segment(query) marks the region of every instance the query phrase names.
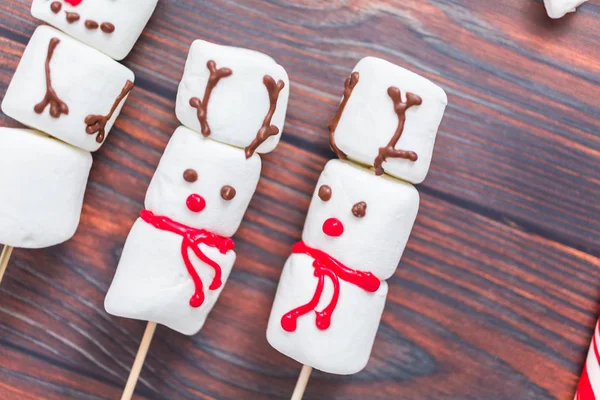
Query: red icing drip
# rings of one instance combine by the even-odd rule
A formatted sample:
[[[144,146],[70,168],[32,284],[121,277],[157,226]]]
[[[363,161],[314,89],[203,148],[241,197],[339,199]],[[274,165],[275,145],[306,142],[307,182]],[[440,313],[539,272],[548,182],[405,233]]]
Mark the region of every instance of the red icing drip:
[[[202,252],[199,246],[201,244],[216,248],[223,254],[234,249],[234,241],[230,238],[223,237],[202,229],[198,229],[184,225],[165,216],[157,216],[148,210],[142,210],[140,216],[144,221],[158,229],[166,231],[182,236],[181,254],[189,274],[193,281],[195,286],[195,291],[190,300],[190,305],[195,308],[200,307],[203,303],[205,298],[203,288],[203,283],[190,259],[189,250],[191,250],[200,260],[213,268],[215,275],[209,289],[216,290],[222,286],[222,272],[218,263],[211,259]]]
[[[66,0],[64,1],[72,6],[77,6],[84,0]]]
[[[315,268],[314,275],[319,279],[313,298],[306,304],[296,308],[285,314],[281,320],[281,325],[284,330],[288,332],[294,332],[297,327],[297,322],[298,318],[312,311],[315,311],[316,317],[316,325],[319,329],[324,330],[328,329],[331,323],[331,317],[337,305],[340,293],[339,280],[340,279],[353,284],[368,292],[372,293],[377,291],[381,285],[381,281],[370,272],[358,271],[349,268],[323,251],[312,248],[308,246],[303,242],[299,242],[294,245],[292,250],[294,254],[305,254],[314,258],[313,267]],[[334,290],[332,298],[329,304],[320,312],[315,310],[319,302],[323,293],[325,276],[329,277],[333,284]]]

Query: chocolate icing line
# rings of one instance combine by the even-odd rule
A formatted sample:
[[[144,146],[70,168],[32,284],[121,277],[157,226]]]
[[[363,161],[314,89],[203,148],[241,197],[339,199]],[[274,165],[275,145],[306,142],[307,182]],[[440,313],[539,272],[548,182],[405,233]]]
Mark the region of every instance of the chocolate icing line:
[[[209,60],[207,63],[207,68],[209,69],[210,73],[209,77],[202,100],[196,97],[192,97],[189,102],[190,106],[197,109],[197,117],[201,126],[201,132],[204,137],[210,136],[211,132],[207,119],[207,115],[208,105],[212,91],[221,79],[232,75],[232,70],[228,68],[217,69],[215,61]]]
[[[128,80],[127,81],[121,92],[113,104],[109,113],[105,116],[99,115],[89,115],[85,118],[86,128],[86,133],[90,135],[98,134],[96,138],[96,143],[103,143],[105,136],[105,127],[108,122],[112,117],[118,106],[129,93],[133,89],[134,85],[132,81]]]
[[[268,75],[264,75],[263,82],[268,92],[270,104],[269,110],[263,121],[263,123],[256,136],[249,146],[245,148],[245,154],[247,159],[252,156],[260,145],[266,141],[269,137],[277,135],[279,132],[279,128],[271,124],[273,116],[276,110],[278,100],[280,92],[285,87],[285,83],[280,79],[276,84],[274,79]]]
[[[347,158],[346,154],[337,147],[335,140],[335,132],[340,121],[343,113],[353,91],[359,81],[359,72],[353,72],[350,77],[346,79],[344,86],[343,98],[334,117],[329,121],[328,127],[330,132],[329,141],[331,149],[334,151],[339,159],[343,160]]]
[[[115,28],[114,24],[109,22],[105,22],[101,24],[93,20],[86,20],[84,24],[87,29],[94,30],[100,28],[105,33],[110,34],[114,32]],[[81,17],[78,13],[74,12],[65,11],[65,15],[66,21],[70,24],[79,21]],[[62,9],[62,5],[59,1],[55,1],[50,4],[50,8],[53,13],[58,14]],[[66,1],[73,6],[77,6],[81,1],[76,1],[72,2]]]
[[[381,175],[385,172],[382,164],[389,158],[400,158],[409,160],[415,163],[418,159],[418,155],[413,151],[394,149],[403,134],[406,120],[406,112],[410,107],[417,106],[422,104],[422,98],[414,93],[406,92],[407,102],[402,101],[400,89],[392,86],[388,88],[388,93],[394,104],[394,110],[398,117],[398,125],[396,130],[390,141],[386,146],[379,149],[379,153],[374,162],[374,167],[376,175]]]
[[[56,48],[61,41],[57,38],[52,38],[49,43],[47,55],[45,63],[46,94],[41,102],[34,106],[34,110],[37,114],[41,114],[49,104],[50,106],[50,115],[54,118],[59,118],[63,114],[68,115],[69,111],[68,107],[58,96],[52,86],[50,63],[53,57]]]

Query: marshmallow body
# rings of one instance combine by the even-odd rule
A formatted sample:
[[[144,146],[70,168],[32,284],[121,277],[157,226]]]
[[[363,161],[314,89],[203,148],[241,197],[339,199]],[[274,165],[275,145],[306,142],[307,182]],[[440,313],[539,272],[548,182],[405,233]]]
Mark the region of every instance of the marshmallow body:
[[[199,245],[205,255],[218,263],[222,272],[222,286],[216,290],[208,290],[215,273],[211,267],[194,256],[189,257],[204,285],[205,299],[201,306],[196,308],[190,306],[190,297],[194,292],[194,284],[188,273],[181,254],[182,237],[173,233],[160,230],[138,218],[129,235],[114,278],[105,300],[105,308],[108,313],[118,316],[160,323],[183,334],[192,335],[198,332],[203,326],[208,315],[215,304],[231,271],[236,257],[235,252],[231,250],[224,254],[209,246]]]
[[[268,341],[276,349],[301,363],[329,373],[352,374],[360,371],[367,364],[383,310],[388,289],[385,280],[393,274],[405,247],[418,211],[419,197],[417,190],[411,185],[387,176],[376,176],[372,171],[345,161],[333,160],[327,164],[319,180],[309,210],[302,238],[308,250],[295,250],[284,268],[270,318],[267,334]],[[320,322],[319,312],[331,315],[329,324]],[[313,299],[318,299],[318,305],[303,306]],[[351,275],[364,277],[354,282]],[[295,320],[298,326],[290,325],[289,320]],[[319,284],[325,286],[320,294]],[[334,308],[326,311],[332,303]],[[339,262],[343,267],[334,267]],[[339,291],[333,288],[339,284]]]
[[[33,0],[31,11],[33,16],[63,31],[89,46],[97,49],[117,60],[123,59],[131,50],[138,39],[156,7],[158,0],[129,0],[125,1],[103,0],[84,0],[77,5],[73,5],[65,1]]]
[[[180,126],[174,133],[167,147],[149,187],[146,197],[146,208],[157,214],[165,216],[189,226],[206,229],[222,236],[230,237],[237,231],[260,178],[261,162],[259,155],[246,159],[243,151],[202,137],[199,133]],[[198,213],[190,211],[186,205],[189,195],[198,194],[206,201],[205,209]],[[226,185],[232,187],[236,193],[234,198],[230,200],[223,199],[221,192]],[[186,181],[183,175],[188,169],[197,172],[197,180],[193,182]]]
[[[561,18],[568,13],[575,12],[577,7],[586,2],[588,0],[543,0],[547,11],[548,16],[554,19]]]
[[[127,96],[126,89],[130,90],[133,84],[134,76],[129,69],[96,50],[50,27],[42,26],[35,31],[25,51],[8,89],[2,104],[2,110],[9,116],[24,124],[49,134],[61,140],[88,151],[96,151],[103,142],[100,137],[105,139],[119,114]],[[103,126],[96,125],[98,118],[105,119]],[[90,126],[92,134],[85,131]]]
[[[18,248],[43,248],[61,243],[73,237],[79,223],[85,190],[92,161],[91,154],[38,132],[21,129],[0,128],[0,181],[2,185],[0,192],[0,243]]]
[[[265,76],[270,76],[276,84],[280,82],[283,86],[279,92],[270,125],[277,128],[279,133],[268,138],[257,149],[257,153],[266,153],[271,151],[278,145],[283,129],[289,94],[289,81],[286,70],[265,54],[246,49],[218,45],[200,40],[196,40],[191,47],[177,96],[176,113],[181,123],[189,128],[199,132],[205,129],[200,122],[198,107],[191,106],[190,100],[197,98],[196,102],[204,103],[206,108],[206,124],[210,130],[210,138],[236,147],[245,148],[252,144],[270,111],[271,103],[268,89],[265,83]],[[211,90],[207,91],[207,87],[211,73],[207,65],[212,60],[217,69],[230,69],[230,75],[221,77]]]
[[[352,91],[337,126],[334,136],[337,146],[350,159],[366,165],[374,165],[380,149],[389,145],[400,126],[400,118],[395,111],[394,102],[388,91],[391,86],[399,89],[403,102],[407,102],[407,92],[417,96],[423,101],[420,105],[415,105],[406,110],[404,123],[398,143],[391,143],[395,149],[413,152],[419,157],[415,162],[409,159],[388,157],[382,166],[387,174],[412,183],[419,183],[424,180],[430,166],[435,141],[447,102],[447,98],[443,89],[426,79],[408,70],[381,59],[370,57],[366,57],[357,64],[353,72],[358,73],[358,82]]]
[[[224,240],[234,234],[238,228],[259,180],[261,165],[260,157],[256,154],[246,160],[244,151],[203,137],[198,133],[181,126],[172,136],[149,187],[146,198],[146,209],[158,218],[171,220],[171,226],[185,226],[189,233],[179,234],[140,219],[135,224],[128,238],[115,276],[105,301],[106,311],[119,316],[152,321],[165,325],[183,334],[192,335],[200,330],[223,288],[235,260],[235,254],[232,249],[220,249],[195,240],[199,235],[194,229],[201,229],[220,236]],[[186,263],[187,257],[201,280],[205,298],[199,306],[192,306],[191,298],[198,286],[194,282],[193,274]],[[211,288],[217,273],[214,267],[204,257],[216,263],[222,275],[219,287]]]
[[[267,340],[275,349],[299,362],[325,372],[344,375],[357,373],[365,367],[369,358],[384,307],[388,289],[385,281],[375,293],[369,293],[350,283],[340,279],[340,291],[337,305],[332,315],[330,328],[321,331],[316,325],[314,311],[299,318],[295,332],[286,332],[281,325],[281,317],[293,309],[309,302],[315,293],[318,281],[314,274],[313,259],[307,255],[295,254],[289,258],[282,273],[267,330]],[[327,279],[318,309],[323,309],[331,301],[333,292],[331,283]]]
[[[302,237],[307,245],[323,251],[351,268],[370,272],[382,280],[389,278],[395,272],[408,240],[419,208],[419,195],[417,190],[411,185],[386,176],[376,176],[371,171],[347,162],[332,160],[326,166],[318,182],[308,213]],[[338,237],[329,236],[324,231],[325,222],[333,218],[341,222],[344,232]],[[366,206],[365,216],[359,218],[353,214],[354,207],[363,201]],[[318,196],[322,186],[328,186],[331,191],[331,198],[325,202]]]

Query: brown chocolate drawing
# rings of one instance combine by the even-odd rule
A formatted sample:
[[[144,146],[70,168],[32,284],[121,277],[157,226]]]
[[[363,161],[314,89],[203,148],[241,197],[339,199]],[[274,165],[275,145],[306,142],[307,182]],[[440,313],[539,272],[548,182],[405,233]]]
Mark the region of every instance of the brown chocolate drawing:
[[[335,132],[339,123],[346,106],[354,89],[359,81],[359,72],[353,72],[350,77],[346,79],[344,86],[343,98],[334,117],[330,121],[328,125],[329,130],[330,134],[329,140],[331,149],[335,152],[339,159],[346,159],[347,157],[345,153],[338,148],[335,142]]]
[[[101,30],[105,33],[113,33],[115,30],[115,25],[109,22],[105,22],[100,25]]]
[[[62,4],[58,1],[53,1],[55,2],[52,2],[50,7],[52,12],[56,14],[60,12],[62,8]]]
[[[46,94],[41,102],[34,106],[34,111],[39,114],[43,113],[47,106],[50,105],[50,115],[54,118],[59,118],[63,114],[68,115],[69,109],[67,105],[59,98],[52,85],[51,72],[50,64],[56,48],[60,41],[57,37],[50,40],[45,65]]]
[[[78,13],[72,12],[65,12],[67,22],[70,24],[80,20],[80,16]]]
[[[354,216],[358,218],[362,218],[366,216],[367,204],[363,201],[356,203],[352,208],[352,212]]]
[[[269,75],[265,75],[263,79],[264,84],[267,89],[269,97],[270,105],[268,112],[263,121],[263,123],[256,136],[249,146],[245,148],[245,152],[246,158],[250,158],[261,144],[265,142],[269,137],[277,135],[279,133],[279,129],[277,126],[271,125],[272,118],[276,110],[278,100],[281,90],[285,87],[285,83],[281,79],[276,83],[274,79]]]
[[[205,90],[204,95],[202,100],[196,97],[191,98],[189,102],[190,106],[197,109],[197,117],[200,123],[202,136],[208,137],[211,132],[207,119],[207,115],[208,105],[212,91],[221,79],[232,75],[232,70],[227,68],[217,69],[215,61],[209,60],[207,63],[207,67],[210,72],[209,78]]]
[[[93,30],[98,29],[99,25],[98,22],[91,20],[86,20],[84,24],[87,29]]]
[[[90,135],[98,134],[96,138],[96,143],[101,143],[104,141],[106,133],[105,131],[106,125],[113,116],[118,106],[129,93],[133,89],[134,85],[132,81],[128,80],[123,88],[121,92],[113,104],[109,113],[105,116],[101,115],[89,115],[85,118],[86,128],[86,133]]]
[[[224,200],[229,201],[233,199],[236,195],[236,189],[229,185],[226,185],[222,187],[221,192],[221,196]]]
[[[394,110],[398,117],[399,122],[396,130],[390,141],[386,146],[379,149],[379,153],[374,162],[374,167],[376,175],[382,175],[384,172],[383,164],[387,158],[400,158],[409,160],[413,162],[417,161],[418,155],[413,151],[394,149],[403,134],[406,120],[406,112],[410,107],[417,106],[422,104],[422,98],[416,94],[410,93],[406,93],[407,101],[403,103],[401,96],[401,91],[396,87],[390,87],[387,92],[394,104]]]

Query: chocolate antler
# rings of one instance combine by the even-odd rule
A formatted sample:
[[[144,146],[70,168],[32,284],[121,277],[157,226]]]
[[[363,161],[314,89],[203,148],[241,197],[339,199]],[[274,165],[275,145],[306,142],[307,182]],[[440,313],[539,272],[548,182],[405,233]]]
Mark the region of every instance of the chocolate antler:
[[[54,54],[55,49],[61,41],[57,38],[52,38],[49,44],[45,66],[46,93],[43,100],[41,102],[34,106],[34,111],[39,114],[43,113],[46,107],[50,104],[50,115],[54,118],[59,118],[63,114],[68,115],[69,111],[68,107],[58,96],[52,86],[50,63]]]
[[[261,144],[266,141],[269,137],[277,135],[279,132],[279,128],[271,123],[274,114],[276,110],[278,100],[281,90],[285,87],[285,83],[281,79],[276,83],[274,79],[268,75],[264,75],[263,82],[268,92],[269,96],[270,106],[267,114],[264,119],[263,123],[257,134],[256,138],[252,142],[245,150],[246,158],[250,158]]]
[[[354,89],[359,81],[359,72],[353,72],[350,77],[347,78],[344,85],[344,89],[343,98],[334,117],[330,121],[328,125],[329,130],[330,134],[329,140],[331,149],[335,152],[339,159],[346,159],[347,155],[336,146],[334,135],[344,110]]]
[[[197,116],[201,126],[201,133],[207,138],[211,132],[207,119],[207,114],[208,104],[212,91],[221,79],[232,75],[232,70],[228,68],[217,69],[215,61],[209,60],[207,63],[207,67],[210,72],[209,78],[205,90],[204,95],[202,100],[196,97],[191,98],[189,102],[190,106],[197,109]]]
[[[105,138],[105,128],[107,123],[112,117],[118,106],[121,102],[129,93],[133,89],[134,85],[133,81],[127,80],[121,92],[113,104],[110,111],[107,115],[89,115],[85,118],[86,128],[86,133],[90,135],[98,134],[96,138],[96,143],[102,143]]]
[[[406,93],[407,100],[406,103],[402,102],[401,91],[396,87],[388,87],[388,93],[394,104],[394,110],[398,117],[398,126],[393,136],[388,145],[379,149],[379,153],[374,162],[374,167],[376,175],[381,175],[385,172],[382,166],[387,158],[400,158],[407,159],[413,162],[417,161],[418,156],[415,152],[411,151],[396,149],[395,148],[403,133],[406,120],[406,112],[410,107],[422,104],[422,98],[412,93]]]

